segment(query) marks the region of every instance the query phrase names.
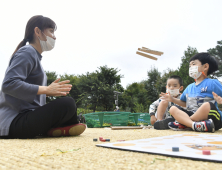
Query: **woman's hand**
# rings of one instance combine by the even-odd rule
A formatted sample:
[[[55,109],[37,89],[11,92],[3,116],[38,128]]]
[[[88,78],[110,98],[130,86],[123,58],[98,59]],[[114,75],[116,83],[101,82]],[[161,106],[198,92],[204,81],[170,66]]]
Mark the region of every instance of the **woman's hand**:
[[[214,98],[218,104],[222,104],[222,98],[216,94],[217,93],[212,92]]]
[[[48,86],[46,88],[46,93],[44,93],[48,96],[65,96],[70,93],[68,92],[70,91],[72,86],[71,84],[66,84],[70,82],[69,80],[66,80],[59,82],[60,80],[60,78],[56,80]]]
[[[174,101],[173,100],[173,97],[170,95],[170,91],[168,94],[166,93],[161,92],[160,97],[161,95],[160,99],[170,102]]]

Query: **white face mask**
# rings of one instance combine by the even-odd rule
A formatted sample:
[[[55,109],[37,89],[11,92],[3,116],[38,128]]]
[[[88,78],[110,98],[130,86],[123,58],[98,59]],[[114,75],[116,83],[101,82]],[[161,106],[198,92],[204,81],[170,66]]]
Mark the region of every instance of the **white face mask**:
[[[169,90],[171,89],[166,89],[166,93],[170,93],[171,96],[175,97],[179,95],[180,94],[179,89]]]
[[[189,76],[195,79],[198,79],[201,75],[203,73],[199,72],[198,71],[198,66],[193,66],[189,68]]]
[[[47,40],[45,41],[43,41],[39,39],[42,50],[42,52],[45,51],[49,51],[53,49],[55,45],[55,40],[52,38],[48,36],[47,36],[43,33],[46,37]]]

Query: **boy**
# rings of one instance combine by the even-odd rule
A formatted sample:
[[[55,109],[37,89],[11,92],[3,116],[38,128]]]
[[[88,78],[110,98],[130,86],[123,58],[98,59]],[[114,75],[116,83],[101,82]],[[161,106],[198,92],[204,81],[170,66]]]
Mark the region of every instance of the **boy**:
[[[171,121],[174,121],[175,119],[169,115],[169,108],[175,104],[164,100],[158,99],[150,105],[149,113],[150,113],[151,120],[151,124],[154,125],[154,129],[169,129],[168,124],[169,123],[163,124],[165,123],[159,120],[161,120],[167,118]],[[183,89],[183,83],[181,77],[175,75],[168,77],[167,82],[166,89],[167,93],[170,92],[171,96],[175,97],[176,98],[180,98],[180,91],[184,90]],[[157,109],[157,113],[156,111]]]
[[[213,132],[221,128],[222,124],[221,119],[221,111],[218,110],[217,102],[222,103],[220,96],[222,96],[222,86],[220,82],[215,79],[211,79],[207,78],[207,76],[218,70],[218,64],[216,60],[211,56],[207,53],[198,53],[191,58],[189,62],[189,76],[195,79],[196,82],[189,85],[184,91],[180,99],[172,98],[169,94],[161,93],[162,99],[167,100],[165,101],[173,102],[179,105],[185,107],[186,105],[187,111],[178,106],[171,106],[169,113],[179,122],[169,122],[168,126],[174,130],[184,130],[191,127],[194,131],[205,132]]]

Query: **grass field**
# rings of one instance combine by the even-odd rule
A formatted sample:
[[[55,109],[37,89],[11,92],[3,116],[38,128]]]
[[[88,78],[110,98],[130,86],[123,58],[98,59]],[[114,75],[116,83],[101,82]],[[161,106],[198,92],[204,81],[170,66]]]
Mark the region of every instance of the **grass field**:
[[[178,134],[186,132],[167,130],[158,131],[153,129],[139,130],[109,130],[102,128],[87,128],[83,134],[77,137],[42,138],[30,139],[0,139],[0,169],[17,169],[15,170],[24,169],[26,170],[31,169],[62,169],[66,170],[81,169],[91,169],[102,170],[106,169],[111,170],[145,169],[154,170],[166,169],[179,170],[192,169],[199,170],[222,169],[222,163],[216,163],[199,161],[195,161],[187,159],[174,158],[163,156],[141,153],[117,150],[99,147],[94,146],[102,142],[93,142],[93,138],[99,138],[100,136],[111,139],[111,142],[115,142],[120,139],[129,140],[148,138]],[[222,129],[213,134],[222,135]],[[212,133],[208,133],[209,135],[213,135]],[[196,132],[188,132],[191,133],[198,133]]]

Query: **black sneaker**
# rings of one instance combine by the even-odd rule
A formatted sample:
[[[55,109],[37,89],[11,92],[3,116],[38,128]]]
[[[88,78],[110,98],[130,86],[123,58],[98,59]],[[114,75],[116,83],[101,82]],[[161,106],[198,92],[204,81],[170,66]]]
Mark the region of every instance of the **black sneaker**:
[[[171,116],[167,117],[167,118],[163,120],[157,121],[154,123],[154,129],[160,130],[169,129],[168,123],[170,122],[174,122],[176,120]]]

